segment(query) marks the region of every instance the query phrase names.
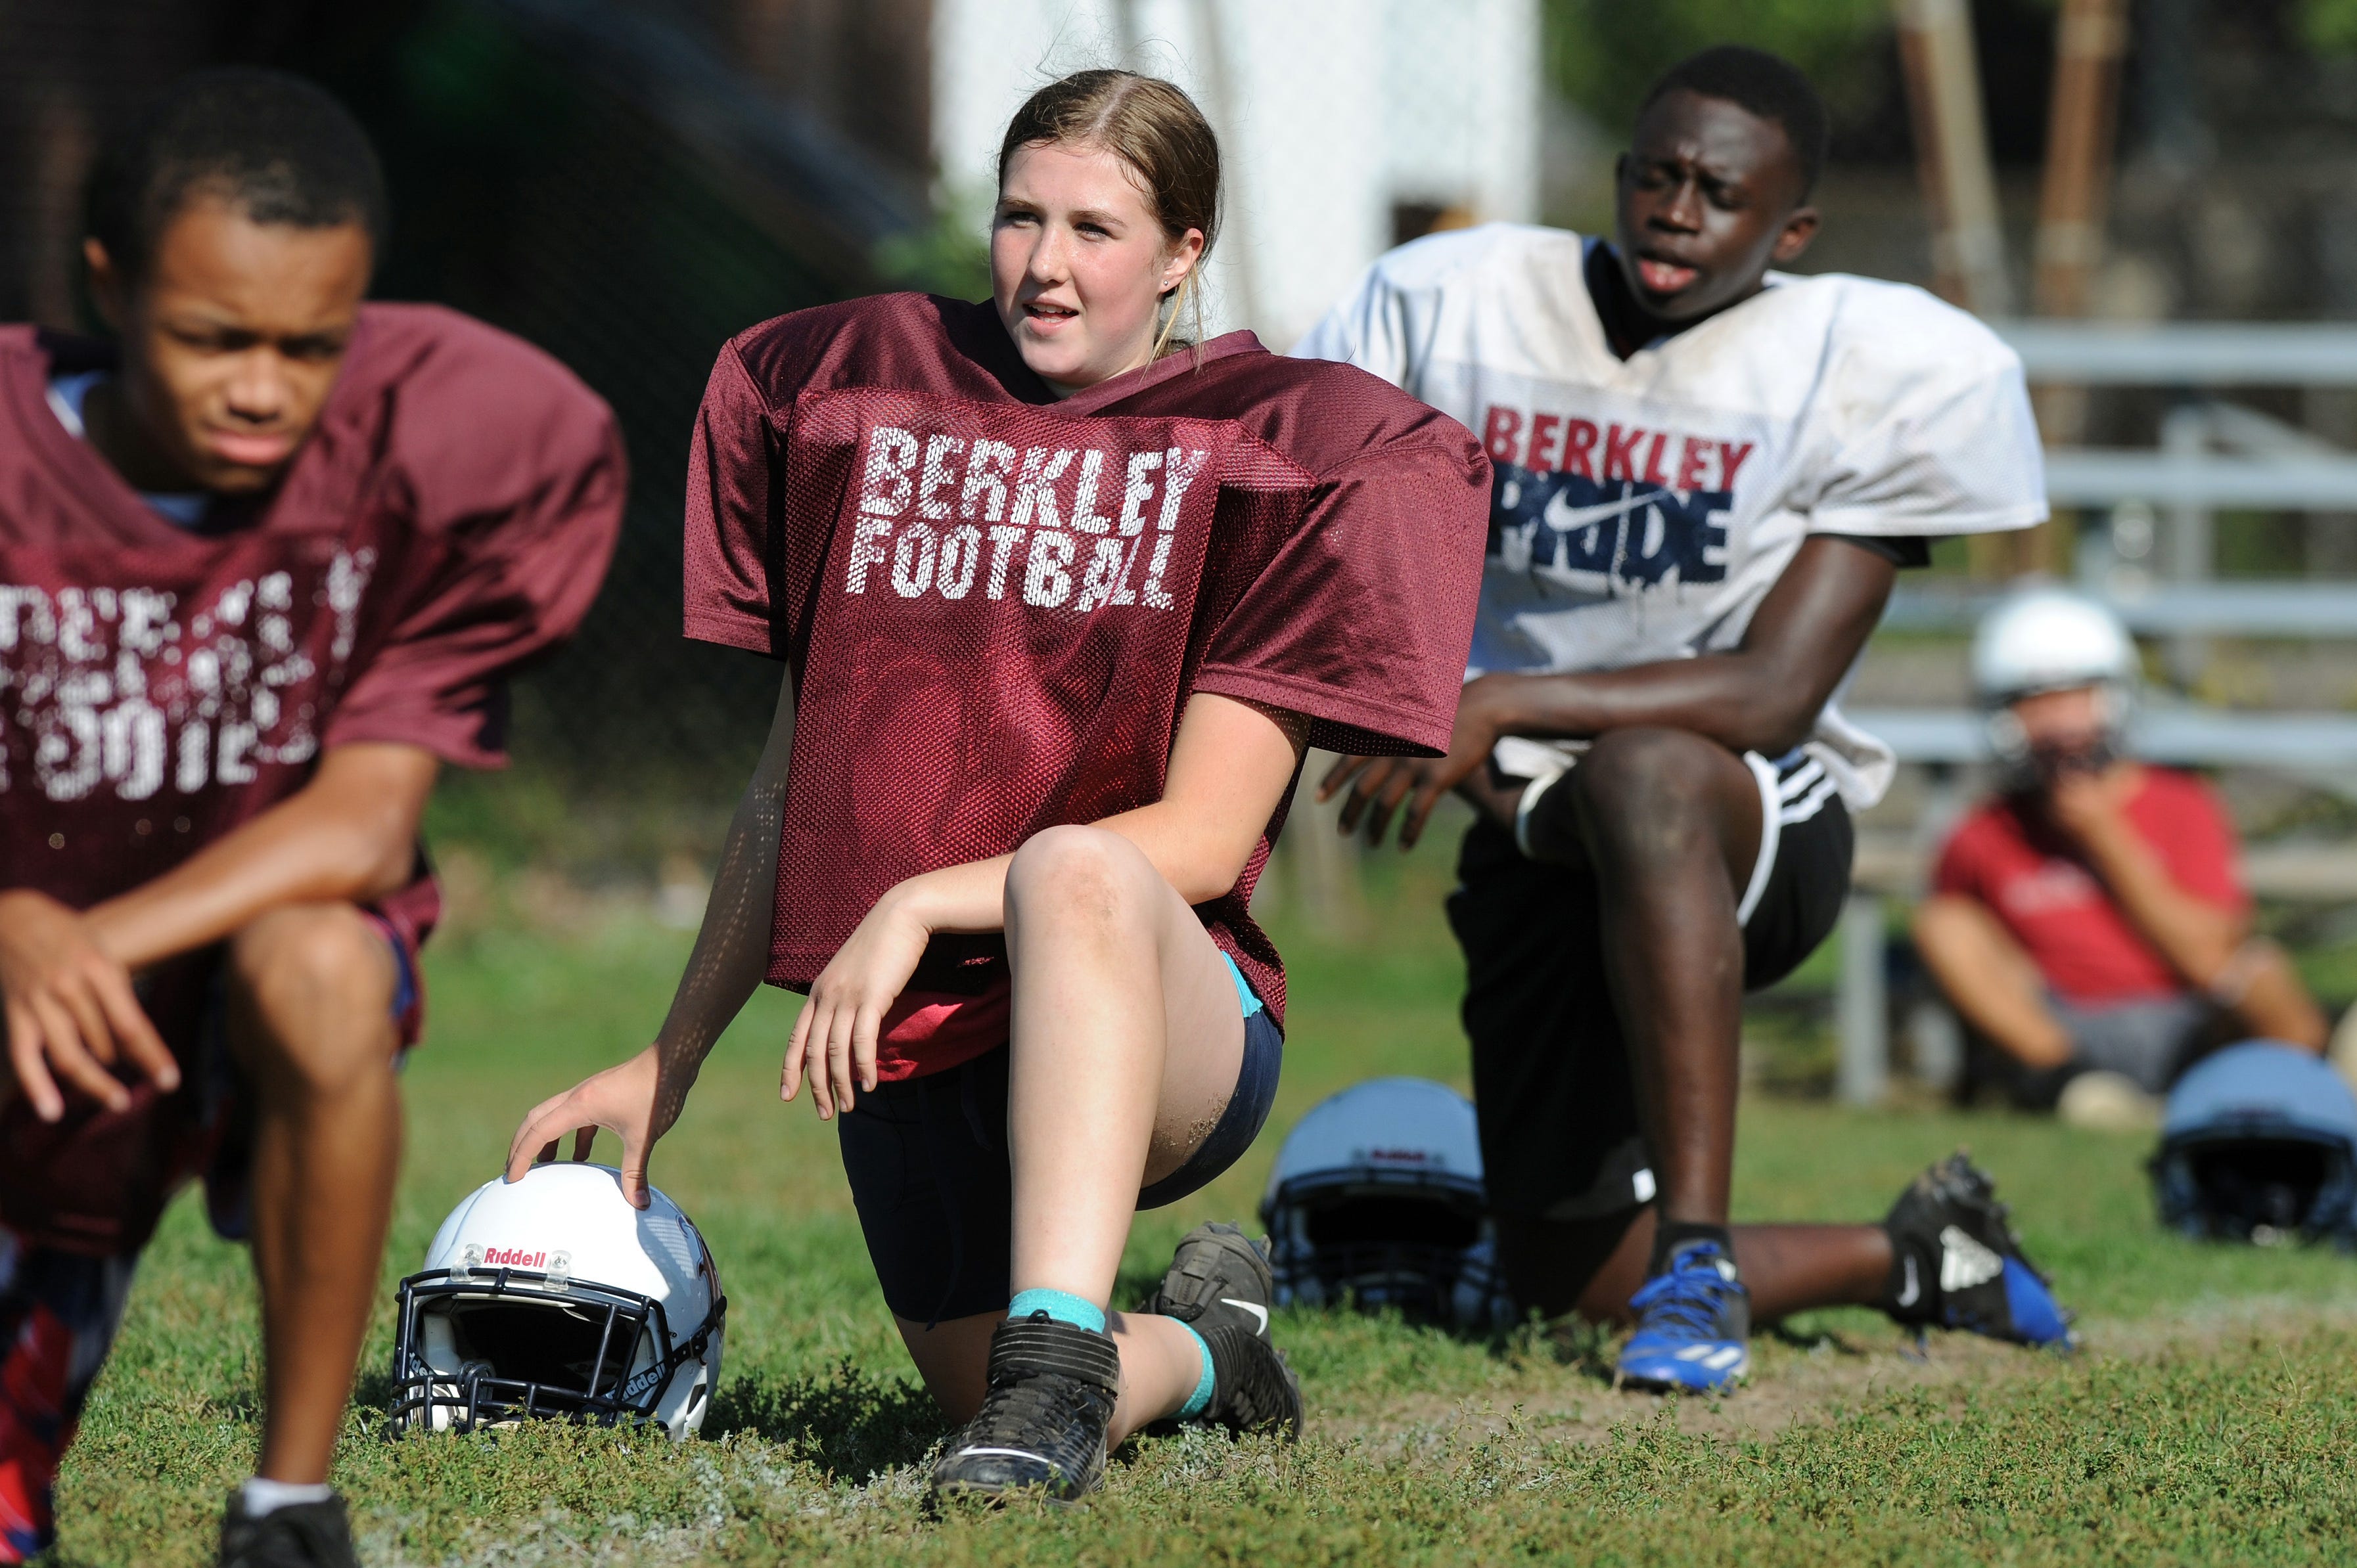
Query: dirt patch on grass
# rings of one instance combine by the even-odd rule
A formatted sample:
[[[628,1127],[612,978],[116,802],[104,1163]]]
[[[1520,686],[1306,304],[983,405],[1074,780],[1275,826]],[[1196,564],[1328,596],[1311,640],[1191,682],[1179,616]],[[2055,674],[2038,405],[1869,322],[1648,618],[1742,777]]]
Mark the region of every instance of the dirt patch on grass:
[[[1321,1440],[1363,1443],[1377,1455],[1420,1449],[1443,1434],[1473,1437],[1509,1431],[1534,1439],[1601,1442],[1633,1425],[1667,1419],[1682,1433],[1738,1440],[1770,1439],[1899,1391],[1966,1391],[2057,1376],[2074,1364],[2201,1355],[2238,1340],[2295,1341],[2314,1328],[2357,1328],[2357,1298],[2335,1304],[2259,1298],[2201,1303],[2148,1316],[2081,1323],[2081,1348],[2069,1357],[2027,1349],[1962,1333],[1932,1333],[1919,1350],[1910,1337],[1886,1327],[1795,1336],[1762,1335],[1754,1340],[1752,1376],[1739,1391],[1721,1397],[1667,1396],[1610,1387],[1608,1358],[1591,1352],[1563,1367],[1534,1367],[1527,1391],[1491,1390],[1471,1397],[1405,1394],[1372,1410],[1318,1411],[1312,1392],[1313,1430]]]

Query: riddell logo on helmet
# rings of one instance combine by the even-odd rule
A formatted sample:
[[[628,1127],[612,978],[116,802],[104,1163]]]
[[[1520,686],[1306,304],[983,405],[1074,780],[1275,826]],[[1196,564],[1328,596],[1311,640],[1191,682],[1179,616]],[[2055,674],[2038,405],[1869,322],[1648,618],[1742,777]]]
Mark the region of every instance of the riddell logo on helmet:
[[[1376,1148],[1369,1151],[1368,1159],[1374,1161],[1427,1164],[1432,1157],[1428,1151],[1412,1148]]]
[[[528,1251],[519,1248],[490,1247],[486,1249],[483,1255],[484,1264],[494,1266],[536,1268],[544,1266],[547,1254],[544,1251]]]

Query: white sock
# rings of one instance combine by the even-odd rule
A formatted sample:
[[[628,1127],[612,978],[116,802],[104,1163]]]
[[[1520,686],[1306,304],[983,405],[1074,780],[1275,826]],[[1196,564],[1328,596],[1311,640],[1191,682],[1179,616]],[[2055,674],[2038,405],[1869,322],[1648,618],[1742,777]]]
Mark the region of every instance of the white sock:
[[[248,1519],[259,1519],[285,1506],[325,1501],[333,1496],[332,1487],[325,1482],[308,1484],[282,1482],[256,1477],[243,1482],[241,1492],[243,1511]]]

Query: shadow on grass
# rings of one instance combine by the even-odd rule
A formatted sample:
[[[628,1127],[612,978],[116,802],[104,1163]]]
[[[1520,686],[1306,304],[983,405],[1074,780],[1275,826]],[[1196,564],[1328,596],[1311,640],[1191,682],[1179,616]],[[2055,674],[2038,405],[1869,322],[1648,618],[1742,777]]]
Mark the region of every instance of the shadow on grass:
[[[353,1405],[371,1417],[374,1424],[380,1424],[389,1416],[394,1388],[394,1380],[389,1369],[363,1367],[355,1377],[351,1396]]]
[[[944,1432],[945,1424],[931,1397],[919,1386],[898,1380],[886,1380],[861,1370],[847,1359],[823,1373],[774,1384],[742,1376],[728,1381],[714,1401],[701,1434],[709,1439],[742,1431],[787,1448],[794,1456],[828,1472],[859,1477],[918,1462]],[[391,1436],[386,1425],[394,1384],[388,1371],[363,1371],[356,1380],[352,1399],[372,1435]]]
[[[877,1379],[846,1359],[823,1374],[774,1384],[743,1377],[731,1380],[716,1398],[705,1432],[713,1437],[742,1430],[780,1445],[824,1471],[858,1478],[918,1462],[944,1433],[945,1422],[929,1394],[911,1382]]]
[[[1868,1354],[1866,1348],[1843,1335],[1813,1325],[1798,1328],[1780,1321],[1765,1326],[1762,1332],[1785,1345],[1805,1352],[1829,1352],[1849,1359],[1862,1359]]]
[[[1496,1342],[1494,1353],[1510,1359],[1549,1362],[1566,1368],[1586,1379],[1609,1386],[1614,1382],[1620,1330],[1569,1314],[1549,1321],[1534,1310],[1524,1322]]]

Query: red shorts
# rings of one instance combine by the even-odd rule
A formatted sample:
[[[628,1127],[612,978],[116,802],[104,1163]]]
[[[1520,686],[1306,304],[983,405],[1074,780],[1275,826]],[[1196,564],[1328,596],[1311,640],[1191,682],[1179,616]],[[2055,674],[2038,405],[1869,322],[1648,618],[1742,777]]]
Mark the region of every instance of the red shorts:
[[[110,1348],[136,1264],[134,1257],[100,1258],[25,1246],[0,1230],[0,1565],[24,1563],[46,1549],[53,1539],[52,1492],[61,1457],[73,1438],[88,1391]]]

